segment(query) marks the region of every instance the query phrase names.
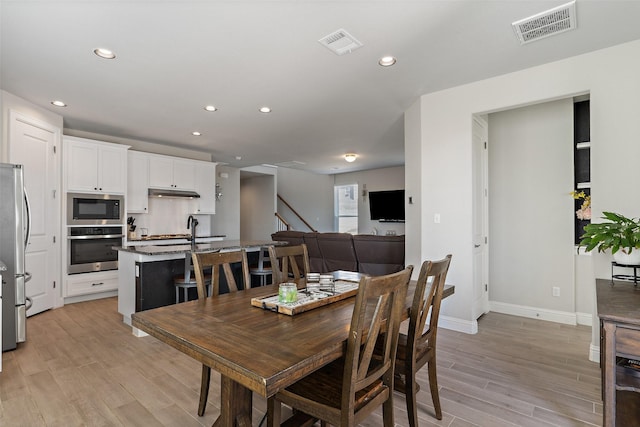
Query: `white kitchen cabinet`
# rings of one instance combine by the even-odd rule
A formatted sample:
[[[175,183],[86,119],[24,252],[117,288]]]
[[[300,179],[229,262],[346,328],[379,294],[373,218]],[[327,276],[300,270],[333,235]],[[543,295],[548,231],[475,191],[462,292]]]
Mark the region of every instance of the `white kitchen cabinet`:
[[[195,191],[201,196],[197,201],[197,206],[195,214],[215,214],[216,202],[215,194],[216,190],[215,186],[216,182],[216,163],[196,161],[195,164]]]
[[[66,187],[67,191],[108,194],[125,194],[127,187],[127,151],[129,146],[73,137],[64,137],[64,148]]]
[[[64,292],[64,297],[72,297],[82,295],[92,294],[109,291],[118,290],[118,270],[112,270],[110,271],[94,272],[81,274],[67,275]]]
[[[149,187],[163,189],[190,190],[195,190],[195,174],[194,161],[190,160],[158,155],[151,155],[149,158]]]
[[[149,155],[145,153],[133,151],[128,151],[128,172],[127,195],[127,212],[132,213],[148,213],[148,199],[149,177]]]

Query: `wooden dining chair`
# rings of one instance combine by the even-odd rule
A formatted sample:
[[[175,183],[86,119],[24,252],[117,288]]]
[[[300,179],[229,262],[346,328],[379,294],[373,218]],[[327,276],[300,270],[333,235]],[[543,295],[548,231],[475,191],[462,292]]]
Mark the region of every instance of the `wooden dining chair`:
[[[206,269],[211,268],[211,296],[214,297],[220,295],[220,275],[221,269],[223,273],[230,292],[234,292],[239,290],[238,285],[234,276],[231,264],[240,263],[241,269],[242,289],[247,289],[250,285],[250,277],[246,251],[243,249],[238,251],[228,252],[192,253],[192,258],[196,277],[197,285],[198,299],[203,299],[207,297],[206,286]],[[199,416],[203,416],[206,406],[208,395],[211,372],[211,368],[203,363],[202,368],[202,372],[200,396],[198,411]]]
[[[345,356],[325,366],[278,392],[268,399],[268,427],[280,426],[282,403],[312,417],[335,426],[354,426],[363,421],[369,414],[380,406],[383,406],[383,420],[386,427],[394,427],[393,406],[393,388],[395,357],[399,327],[404,309],[407,289],[413,267],[409,266],[400,272],[384,276],[362,277],[356,296],[350,329],[347,339]],[[382,351],[376,351],[376,343],[379,337],[383,343]]]
[[[292,246],[269,246],[269,250],[270,262],[272,270],[272,279],[273,283],[283,283],[292,280],[297,280],[305,276],[310,272],[309,265],[309,259],[306,244]]]
[[[438,321],[444,286],[452,255],[447,255],[444,259],[437,261],[426,261],[422,264],[415,290],[410,315],[408,334],[399,334],[399,339],[396,360],[396,369],[395,390],[405,394],[410,427],[418,427],[416,400],[416,395],[418,388],[416,381],[416,372],[427,363],[430,389],[436,418],[441,421],[442,414],[438,390],[436,370],[436,342]],[[428,328],[424,328],[429,320]]]

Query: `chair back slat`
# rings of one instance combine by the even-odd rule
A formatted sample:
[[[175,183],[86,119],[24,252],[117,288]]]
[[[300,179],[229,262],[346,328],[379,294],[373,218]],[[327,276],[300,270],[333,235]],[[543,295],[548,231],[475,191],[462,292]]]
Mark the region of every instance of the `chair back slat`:
[[[222,270],[230,292],[234,292],[240,290],[232,271],[231,264],[240,263],[242,271],[241,277],[243,290],[250,286],[250,277],[246,251],[242,249],[238,251],[228,252],[192,253],[192,257],[197,283],[198,299],[206,298],[205,275],[203,270],[209,267],[212,268],[212,296],[217,296],[220,292],[220,271]]]
[[[356,393],[376,382],[381,380],[391,391],[393,387],[393,371],[397,346],[399,329],[407,291],[413,267],[409,266],[402,271],[385,276],[365,277],[361,279],[356,297],[346,352],[342,400],[343,409],[352,407]],[[380,353],[376,349],[376,343],[379,338],[383,343],[384,351]]]
[[[302,244],[295,246],[269,246],[269,253],[272,272],[272,277],[273,283],[283,283],[292,280],[297,280],[306,276],[309,272],[309,259],[306,245]],[[299,267],[298,260],[301,260],[302,271]]]

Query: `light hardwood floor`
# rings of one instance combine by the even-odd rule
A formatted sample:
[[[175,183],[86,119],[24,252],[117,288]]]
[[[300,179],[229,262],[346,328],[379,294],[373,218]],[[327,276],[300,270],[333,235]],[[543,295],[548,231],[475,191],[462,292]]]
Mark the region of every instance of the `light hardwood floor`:
[[[4,353],[3,371],[0,375],[0,426],[111,426],[210,426],[219,413],[219,378],[213,371],[209,403],[204,417],[197,417],[201,364],[151,337],[135,338],[122,322],[117,310],[116,298],[73,304],[28,318],[28,340],[15,351]],[[598,365],[587,360],[590,340],[590,327],[570,326],[492,313],[479,319],[479,332],[476,336],[439,329],[438,369],[443,421],[434,419],[425,368],[418,375],[422,389],[418,396],[420,426],[597,426],[602,424],[602,403],[600,397],[600,371]],[[395,421],[398,426],[407,426],[407,419],[403,395],[395,394]],[[258,425],[266,407],[265,399],[254,396],[254,425]],[[363,425],[382,426],[381,411],[368,418]]]

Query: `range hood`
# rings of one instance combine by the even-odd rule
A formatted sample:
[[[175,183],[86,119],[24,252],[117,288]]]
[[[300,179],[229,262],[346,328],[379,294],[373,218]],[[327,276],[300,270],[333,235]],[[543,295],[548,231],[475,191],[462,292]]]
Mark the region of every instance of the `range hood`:
[[[194,191],[171,189],[157,189],[149,188],[148,193],[149,197],[155,197],[178,198],[200,198],[200,195]]]

